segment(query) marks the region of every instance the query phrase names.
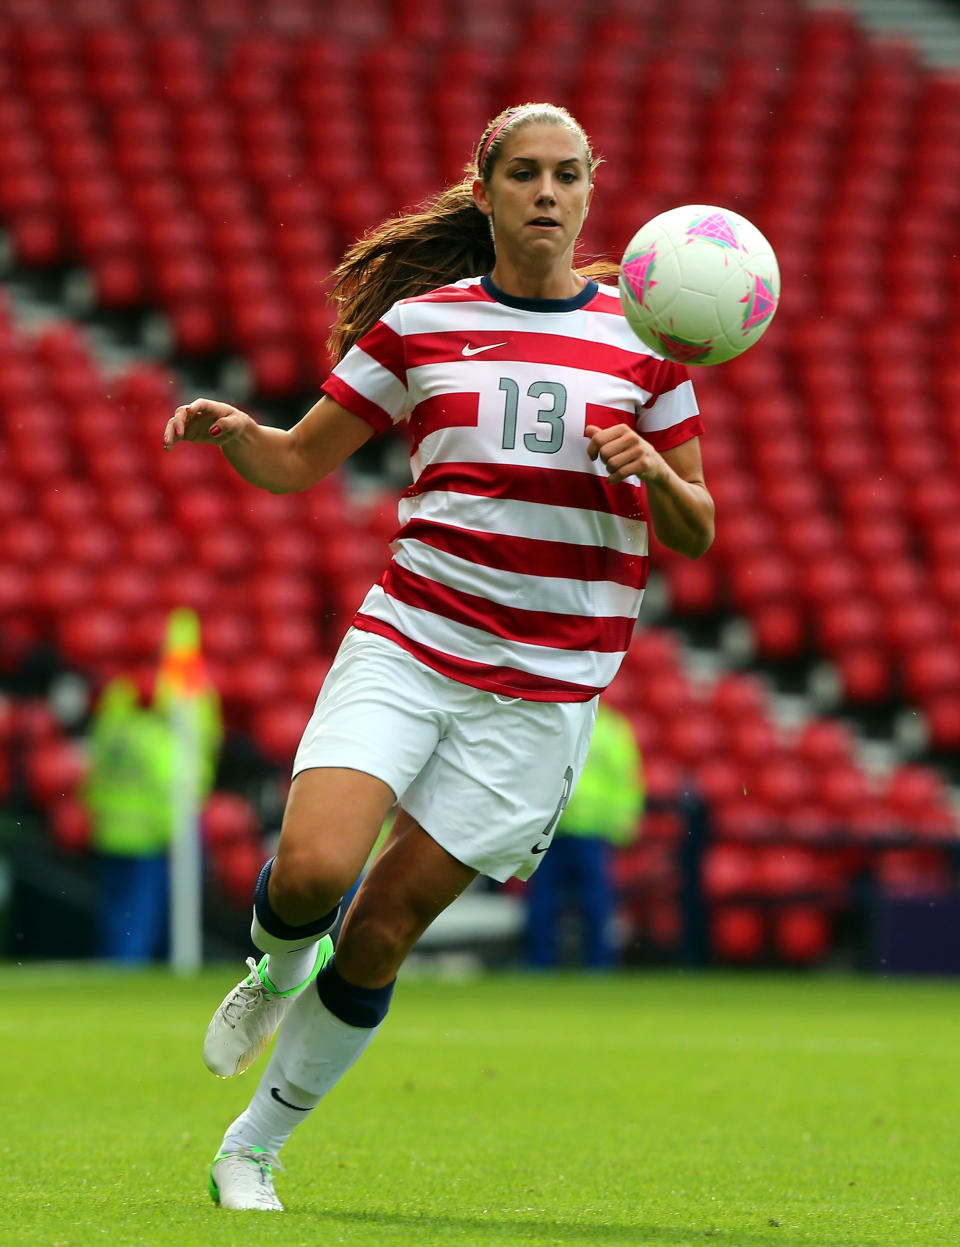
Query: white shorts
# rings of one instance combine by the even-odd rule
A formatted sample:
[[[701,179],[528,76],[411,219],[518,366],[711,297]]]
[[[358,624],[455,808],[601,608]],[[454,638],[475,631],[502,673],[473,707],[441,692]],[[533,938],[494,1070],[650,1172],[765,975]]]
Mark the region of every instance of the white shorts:
[[[315,767],[346,767],[380,778],[392,789],[401,805],[435,841],[461,862],[497,880],[530,878],[550,843],[556,823],[583,769],[596,716],[597,701],[554,703],[507,698],[462,684],[430,669],[393,642],[362,630],[349,630],[325,681],[295,757],[293,774]]]

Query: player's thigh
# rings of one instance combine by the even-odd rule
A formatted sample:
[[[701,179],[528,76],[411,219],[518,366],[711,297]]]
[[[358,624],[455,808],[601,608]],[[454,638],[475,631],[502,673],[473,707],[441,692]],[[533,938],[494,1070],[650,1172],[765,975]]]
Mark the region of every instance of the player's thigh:
[[[292,783],[283,820],[274,869],[280,877],[322,881],[341,894],[352,886],[366,863],[387,814],[396,799],[393,790],[381,779],[358,770],[339,767],[317,767],[298,772]]]
[[[352,887],[369,854],[389,808],[427,763],[443,730],[444,716],[438,705],[437,676],[397,646],[371,634],[351,631],[345,639],[319,695],[294,759],[294,778],[283,823],[272,889],[317,892],[302,880]]]

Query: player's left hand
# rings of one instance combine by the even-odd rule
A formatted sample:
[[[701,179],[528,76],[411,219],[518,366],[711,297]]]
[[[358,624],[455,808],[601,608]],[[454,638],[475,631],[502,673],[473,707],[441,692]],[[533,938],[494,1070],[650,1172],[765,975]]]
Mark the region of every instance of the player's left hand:
[[[586,426],[585,435],[590,439],[586,450],[591,460],[601,459],[608,470],[608,482],[613,484],[619,483],[634,475],[645,481],[654,482],[662,478],[668,470],[666,462],[652,445],[626,424],[620,424],[612,427],[601,429],[595,426]]]

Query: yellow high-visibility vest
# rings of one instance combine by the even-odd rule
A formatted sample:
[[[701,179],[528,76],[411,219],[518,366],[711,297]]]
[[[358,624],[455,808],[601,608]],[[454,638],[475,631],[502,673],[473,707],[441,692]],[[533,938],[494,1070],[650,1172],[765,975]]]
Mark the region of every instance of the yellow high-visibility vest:
[[[601,701],[585,769],[556,828],[559,834],[600,837],[620,846],[630,844],[638,834],[645,798],[641,753],[629,721],[619,712]]]

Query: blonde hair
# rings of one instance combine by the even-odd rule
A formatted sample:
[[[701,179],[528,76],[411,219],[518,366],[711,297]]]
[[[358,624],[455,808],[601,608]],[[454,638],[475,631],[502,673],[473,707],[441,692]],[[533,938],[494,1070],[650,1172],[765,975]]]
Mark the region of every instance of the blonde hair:
[[[412,211],[391,217],[352,244],[333,273],[332,296],[337,304],[337,317],[329,339],[330,354],[338,361],[397,300],[413,297],[464,278],[481,276],[493,269],[496,257],[489,221],[476,205],[473,195],[473,180],[489,181],[506,138],[530,123],[561,125],[575,135],[584,147],[591,182],[599,162],[583,129],[566,109],[549,103],[530,103],[505,109],[487,125],[463,179]],[[608,277],[617,274],[617,264],[601,260],[577,269],[585,277]]]

